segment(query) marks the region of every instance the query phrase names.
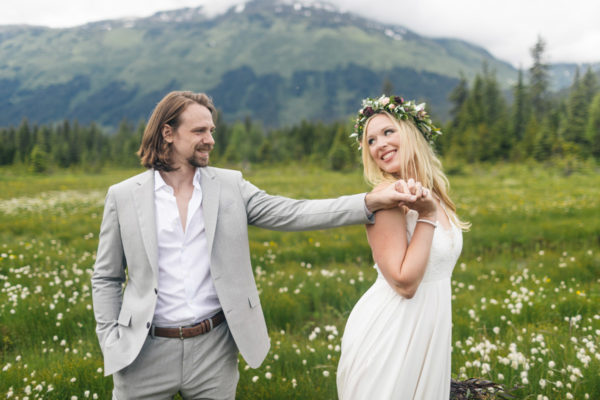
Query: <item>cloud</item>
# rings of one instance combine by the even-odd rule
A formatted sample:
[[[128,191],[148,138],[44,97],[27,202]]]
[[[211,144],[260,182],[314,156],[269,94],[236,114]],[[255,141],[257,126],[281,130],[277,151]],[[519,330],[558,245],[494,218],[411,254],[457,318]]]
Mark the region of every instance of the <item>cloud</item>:
[[[133,17],[147,17],[159,11],[170,10],[191,7],[203,6],[208,15],[212,15],[224,11],[241,0],[220,0],[216,1],[204,0],[106,0],[102,1],[86,0],[21,0],[15,4],[0,3],[0,24],[21,24],[40,25],[54,27],[69,27],[81,25],[89,22],[110,19],[115,19]]]
[[[600,2],[585,0],[571,0],[567,3],[561,0],[491,0],[487,1],[475,0],[457,0],[445,2],[437,0],[404,1],[392,2],[385,0],[329,0],[343,11],[351,12],[386,23],[401,25],[419,34],[432,37],[458,38],[483,47],[495,56],[511,63],[515,66],[528,66],[531,62],[530,51],[540,35],[546,42],[548,60],[554,62],[600,62],[600,24],[598,20],[600,13]],[[307,0],[312,3],[318,0]]]
[[[458,38],[483,47],[496,57],[509,62],[516,66],[526,67],[531,63],[530,50],[540,35],[546,41],[548,62],[600,62],[600,22],[600,2],[587,0],[570,0],[567,4],[562,0],[456,0],[450,1],[430,0],[408,1],[371,0],[327,0],[342,11],[349,12],[386,23],[403,26],[419,34],[432,37]],[[76,26],[91,21],[129,17],[145,17],[162,10],[202,6],[210,16],[224,11],[233,5],[248,2],[244,0],[107,0],[102,1],[86,0],[21,0],[17,2],[0,2],[0,24],[24,23],[60,27]],[[298,3],[309,4],[323,1],[315,0],[303,0]]]

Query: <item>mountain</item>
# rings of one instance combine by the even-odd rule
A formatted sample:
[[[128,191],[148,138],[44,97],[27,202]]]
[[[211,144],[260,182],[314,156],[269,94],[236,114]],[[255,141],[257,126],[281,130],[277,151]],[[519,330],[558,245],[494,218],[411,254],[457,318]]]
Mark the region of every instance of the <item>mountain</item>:
[[[426,38],[400,26],[383,24],[354,15],[340,12],[328,4],[314,4],[309,7],[270,0],[255,0],[210,18],[199,7],[159,13],[147,18],[103,21],[66,29],[25,26],[2,26],[0,32],[0,126],[17,125],[26,116],[31,122],[46,123],[67,119],[76,119],[84,124],[94,120],[104,126],[115,127],[124,117],[131,121],[145,120],[158,100],[168,91],[181,89],[208,92],[229,121],[249,116],[267,126],[289,125],[305,119],[330,121],[351,115],[359,107],[361,98],[379,95],[385,82],[406,97],[427,101],[435,118],[446,119],[448,111],[447,96],[463,75],[469,79],[482,70],[483,61],[496,72],[500,84],[507,88],[516,78],[517,71],[507,63],[496,59],[484,49],[460,40]]]
[[[570,87],[574,81],[577,69],[580,71],[580,77],[584,74],[589,67],[597,74],[600,80],[600,63],[585,64],[563,63],[554,63],[556,64],[551,64],[548,72],[550,80],[552,84],[551,89],[554,91],[558,91]]]

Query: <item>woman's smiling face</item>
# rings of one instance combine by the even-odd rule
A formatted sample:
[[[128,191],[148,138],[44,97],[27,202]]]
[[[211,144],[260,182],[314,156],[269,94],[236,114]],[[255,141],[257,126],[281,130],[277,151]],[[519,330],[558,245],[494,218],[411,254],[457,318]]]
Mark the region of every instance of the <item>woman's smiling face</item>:
[[[398,128],[386,114],[376,114],[369,122],[365,133],[366,137],[366,144],[372,158],[381,170],[391,174],[397,173],[400,169],[401,165],[400,155],[401,143],[401,135]]]

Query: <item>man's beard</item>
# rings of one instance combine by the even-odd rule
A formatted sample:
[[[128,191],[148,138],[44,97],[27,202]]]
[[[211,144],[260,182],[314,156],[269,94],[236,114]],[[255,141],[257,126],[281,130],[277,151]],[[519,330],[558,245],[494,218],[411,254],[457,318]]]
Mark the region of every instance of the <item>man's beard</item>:
[[[190,165],[195,168],[199,168],[206,167],[209,163],[209,159],[208,155],[206,158],[201,158],[197,157],[194,152],[194,155],[190,156],[187,160],[189,164]],[[206,151],[210,152],[213,148],[197,148],[194,150],[199,151]]]

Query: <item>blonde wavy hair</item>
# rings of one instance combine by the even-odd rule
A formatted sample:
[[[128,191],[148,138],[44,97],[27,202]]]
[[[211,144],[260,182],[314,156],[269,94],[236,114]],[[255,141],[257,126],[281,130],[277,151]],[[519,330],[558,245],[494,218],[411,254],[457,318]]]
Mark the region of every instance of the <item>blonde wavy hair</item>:
[[[430,189],[437,198],[441,200],[451,221],[462,230],[468,230],[472,224],[465,221],[461,221],[456,214],[456,206],[448,195],[450,184],[443,171],[441,162],[416,126],[409,121],[395,119],[389,112],[380,112],[370,117],[365,124],[361,143],[364,179],[373,187],[385,182],[394,182],[400,179],[407,180],[411,178],[422,183],[423,187]],[[369,150],[367,134],[369,124],[374,117],[384,113],[396,127],[402,139],[402,146],[398,150],[402,160],[400,170],[395,174],[388,173],[380,169],[372,158]]]

